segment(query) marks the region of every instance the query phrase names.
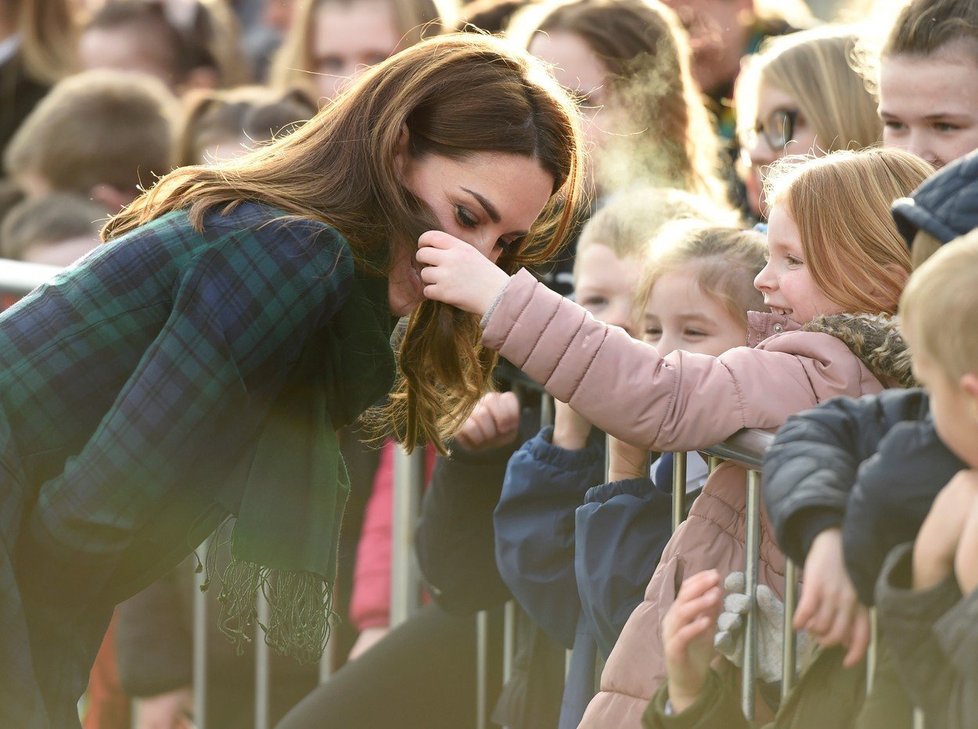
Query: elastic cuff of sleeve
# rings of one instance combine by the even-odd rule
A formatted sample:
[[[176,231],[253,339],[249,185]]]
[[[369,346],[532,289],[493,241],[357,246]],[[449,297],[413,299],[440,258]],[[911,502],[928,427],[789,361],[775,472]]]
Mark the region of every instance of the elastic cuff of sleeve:
[[[799,513],[791,520],[793,524],[785,529],[786,533],[795,528],[800,535],[797,543],[800,549],[800,553],[796,555],[789,554],[790,543],[785,545],[785,551],[789,556],[796,560],[799,565],[803,565],[806,558],[816,537],[824,531],[831,528],[841,528],[843,521],[843,517],[838,511],[828,508],[818,507],[809,509]]]
[[[536,461],[568,471],[583,471],[591,468],[602,459],[602,449],[590,440],[584,448],[572,450],[553,445],[553,426],[545,426],[538,434],[524,445],[529,452]]]
[[[585,494],[584,503],[604,503],[617,496],[626,495],[638,498],[645,498],[651,494],[654,486],[651,480],[647,477],[636,477],[602,484],[591,487]]]

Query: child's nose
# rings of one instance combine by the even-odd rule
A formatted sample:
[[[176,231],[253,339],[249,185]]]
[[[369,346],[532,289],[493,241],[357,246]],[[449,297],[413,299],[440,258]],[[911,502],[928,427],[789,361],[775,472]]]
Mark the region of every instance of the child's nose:
[[[754,287],[761,292],[773,290],[774,286],[774,278],[771,274],[770,269],[770,263],[767,263],[757,275],[754,280]]]

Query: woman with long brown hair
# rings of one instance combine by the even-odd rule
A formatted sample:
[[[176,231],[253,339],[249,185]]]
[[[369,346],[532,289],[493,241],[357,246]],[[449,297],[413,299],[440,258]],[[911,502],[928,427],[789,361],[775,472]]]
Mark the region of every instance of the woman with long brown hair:
[[[231,513],[234,517],[230,567],[222,574],[222,629],[235,640],[247,640],[253,629],[255,591],[263,588],[272,608],[265,638],[274,648],[304,660],[317,660],[327,639],[336,538],[348,484],[334,433],[391,390],[388,424],[407,447],[447,436],[487,387],[494,356],[478,346],[479,322],[423,301],[414,255],[420,233],[435,227],[465,240],[507,271],[554,254],[568,230],[579,189],[578,131],[572,103],[533,61],[487,37],[449,36],[422,43],[376,66],[302,128],[262,149],[219,166],[178,168],[107,224],[104,245],[0,316],[0,448],[4,482],[0,491],[0,622],[6,629],[0,657],[0,725],[33,728],[75,725],[77,700],[113,606],[173,566]],[[396,316],[411,315],[399,351],[398,376],[389,340]]]

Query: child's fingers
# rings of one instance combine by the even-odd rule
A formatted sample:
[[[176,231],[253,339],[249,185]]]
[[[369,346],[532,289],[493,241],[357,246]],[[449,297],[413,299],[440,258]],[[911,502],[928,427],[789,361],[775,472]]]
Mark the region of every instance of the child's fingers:
[[[692,598],[701,595],[708,590],[720,584],[720,578],[719,573],[715,570],[703,570],[684,580],[681,585],[677,595],[677,601]]]
[[[859,606],[854,617],[852,630],[848,650],[843,661],[845,667],[855,666],[865,655],[871,638],[871,627],[868,613],[864,607]]]
[[[666,615],[672,614],[671,622],[674,630],[678,630],[682,627],[703,617],[715,620],[722,604],[722,590],[717,586],[709,588],[706,592],[696,596],[677,600],[669,610]]]
[[[459,244],[466,245],[463,241],[445,232],[436,230],[429,230],[419,236],[418,243],[419,251],[428,248],[443,249],[449,249]]]
[[[669,636],[666,647],[669,659],[673,661],[680,661],[684,659],[689,645],[698,638],[706,634],[713,629],[714,622],[709,615],[702,615],[678,628]]]
[[[806,586],[807,589],[802,588],[802,594],[796,609],[793,621],[793,627],[797,630],[805,629],[809,622],[813,617],[818,604],[815,592],[815,586],[813,582]]]
[[[519,405],[515,394],[508,392],[498,394],[491,398],[486,398],[484,402],[487,410],[494,423],[497,433],[507,433],[516,429],[519,421]]]

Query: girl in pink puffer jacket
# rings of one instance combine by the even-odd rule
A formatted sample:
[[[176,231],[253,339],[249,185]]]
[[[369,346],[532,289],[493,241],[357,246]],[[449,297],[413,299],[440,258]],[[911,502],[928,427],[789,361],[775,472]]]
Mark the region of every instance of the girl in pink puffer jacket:
[[[888,210],[894,199],[908,195],[932,170],[926,162],[901,151],[875,149],[859,152],[841,152],[785,167],[771,178],[767,265],[754,282],[772,313],[751,313],[746,344],[716,357],[675,351],[662,358],[653,348],[591,318],[582,308],[548,291],[524,270],[511,277],[482,257],[476,249],[444,233],[432,231],[420,237],[418,255],[425,296],[483,316],[483,341],[597,426],[612,435],[647,450],[684,451],[708,447],[745,428],[777,429],[790,415],[839,395],[861,396],[904,382],[909,370],[879,355],[878,344],[893,341],[885,318],[855,315],[893,314],[910,268],[909,255]],[[641,603],[632,614],[606,666],[599,693],[588,708],[581,727],[640,728],[643,709],[666,675],[659,622],[672,603],[683,577],[712,567],[723,573],[744,568],[745,499],[743,469],[728,463],[713,472],[686,522],[674,533]],[[765,521],[762,528],[759,576],[781,598],[784,590],[784,560]]]

